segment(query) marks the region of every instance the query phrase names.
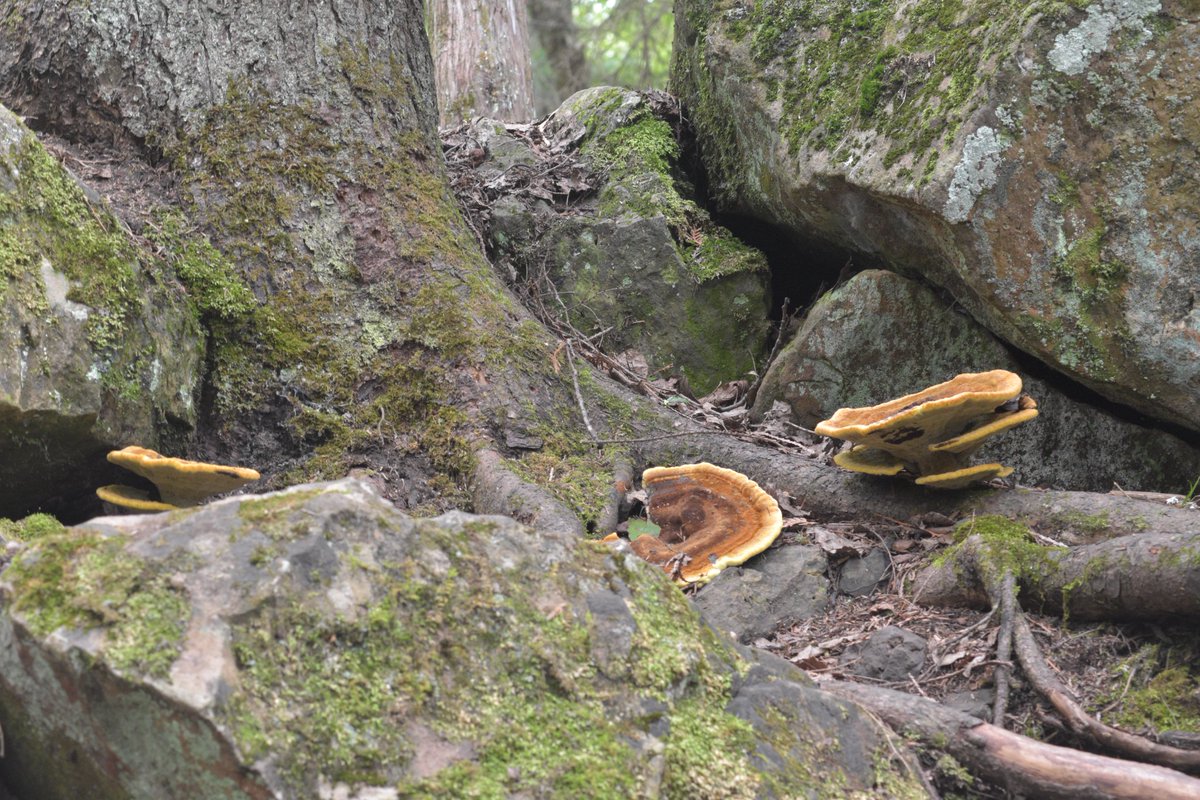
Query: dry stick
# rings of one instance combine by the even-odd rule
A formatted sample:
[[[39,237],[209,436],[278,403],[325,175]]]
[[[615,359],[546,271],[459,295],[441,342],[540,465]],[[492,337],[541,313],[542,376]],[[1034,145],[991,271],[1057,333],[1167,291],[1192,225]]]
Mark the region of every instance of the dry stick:
[[[994,671],[995,697],[993,711],[993,724],[1004,728],[1004,720],[1007,708],[1010,684],[1009,683],[1014,623],[1015,609],[1015,580],[1010,570],[1005,570],[999,591],[1000,626],[996,644],[997,658],[1000,663]]]
[[[790,299],[785,297],[781,309],[781,317],[777,334],[771,351],[763,365],[762,370],[758,372],[754,381],[747,391],[746,400],[746,407],[749,408],[753,406],[768,369],[774,361],[782,347],[790,321],[788,315]]]
[[[1196,800],[1200,795],[1200,780],[1164,767],[1122,760],[1043,743],[984,722],[930,700],[899,691],[821,677],[817,679],[821,689],[861,705],[898,730],[912,734],[934,749],[948,753],[974,773],[1012,792],[1043,798],[1069,800],[1139,800],[1150,797],[1160,800]]]
[[[1092,717],[1072,698],[1068,689],[1049,668],[1023,615],[1017,615],[1015,622],[1015,639],[1017,656],[1026,675],[1035,688],[1051,702],[1072,731],[1113,752],[1143,761],[1193,773],[1200,773],[1200,750],[1186,750],[1159,744],[1109,726]],[[1200,798],[1200,789],[1195,796]]]

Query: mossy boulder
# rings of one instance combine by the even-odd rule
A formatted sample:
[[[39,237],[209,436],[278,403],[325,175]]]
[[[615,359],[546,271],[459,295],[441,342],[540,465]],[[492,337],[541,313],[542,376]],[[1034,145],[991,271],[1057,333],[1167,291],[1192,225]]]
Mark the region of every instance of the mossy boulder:
[[[725,211],[755,216],[805,237],[822,239],[938,284],[994,334],[1104,395],[1148,414],[1200,431],[1200,123],[1197,4],[1183,0],[923,0],[809,1],[685,0],[678,9],[672,83],[695,126],[715,201]]]
[[[359,481],[299,486],[276,494],[230,498],[199,509],[149,516],[104,518],[32,542],[0,574],[0,719],[7,745],[0,776],[19,796],[45,798],[570,797],[877,797],[876,786],[908,786],[884,732],[858,708],[820,692],[786,661],[735,650],[702,623],[680,591],[628,550],[523,526],[510,519],[454,513],[426,521],[407,518]]]
[[[1109,491],[1115,483],[1126,489],[1177,491],[1184,476],[1200,474],[1200,451],[1175,436],[1117,416],[1067,395],[1040,376],[1030,375],[997,339],[971,318],[955,310],[924,285],[887,271],[868,269],[819,299],[769,370],[754,409],[761,414],[777,399],[790,404],[796,422],[810,429],[841,407],[870,406],[948,380],[958,373],[1005,369],[1022,375],[1024,390],[1038,402],[1038,418],[994,437],[975,460],[984,463],[994,461],[1016,468],[1015,478],[1024,484],[1093,491]]]
[[[680,147],[668,113],[645,94],[611,87],[597,87],[572,95],[538,129],[547,142],[537,152],[492,121],[477,122],[473,134],[488,156],[478,169],[498,194],[487,235],[496,260],[524,279],[545,273],[556,287],[572,325],[588,335],[603,333],[603,348],[614,353],[632,348],[645,356],[650,370],[683,375],[697,392],[706,392],[721,381],[741,378],[761,359],[769,334],[770,275],[764,255],[741,242],[697,204],[695,191],[681,167]],[[577,157],[577,166],[596,175],[594,192],[541,196],[527,191],[524,181],[505,181],[502,177],[520,167],[548,170],[556,163],[562,166],[564,153]],[[558,313],[557,300],[550,299],[547,307]]]
[[[68,173],[15,114],[0,106],[0,455],[0,516],[18,517],[40,509],[58,511],[89,495],[111,470],[103,458],[106,450],[132,443],[158,447],[160,436],[186,434],[197,420],[194,401],[201,372],[203,341],[196,312],[186,301],[166,266],[136,242],[100,199]]]

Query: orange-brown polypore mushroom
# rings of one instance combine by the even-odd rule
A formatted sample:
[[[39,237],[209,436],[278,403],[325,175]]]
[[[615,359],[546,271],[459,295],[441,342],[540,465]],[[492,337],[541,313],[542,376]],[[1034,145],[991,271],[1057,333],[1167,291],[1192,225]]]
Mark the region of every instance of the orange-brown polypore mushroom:
[[[671,467],[654,467],[643,472],[643,485],[649,494],[648,515],[660,528],[659,536],[643,535],[631,540],[631,548],[644,560],[661,567],[680,583],[705,583],[725,568],[740,564],[767,548],[782,530],[782,515],[775,500],[750,479],[740,473],[706,463]]]
[[[101,487],[96,490],[96,494],[100,499],[117,507],[137,513],[156,512],[174,510],[177,506],[151,499],[147,491],[123,485],[113,484]]]
[[[118,451],[111,451],[107,457],[109,461],[130,470],[154,483],[163,502],[178,507],[194,506],[215,495],[231,491],[260,478],[260,474],[253,469],[209,464],[182,459],[163,456],[152,450],[136,446],[130,446]]]
[[[917,484],[938,488],[961,488],[974,482],[1008,475],[1012,470],[997,464],[970,466],[967,459],[991,436],[1038,416],[1036,401],[1022,393],[1021,377],[1002,369],[987,372],[960,374],[953,379],[918,392],[871,407],[840,409],[829,419],[817,424],[816,433],[850,441],[856,446],[835,456],[835,463],[850,470],[877,475],[895,475],[903,471],[916,478]]]

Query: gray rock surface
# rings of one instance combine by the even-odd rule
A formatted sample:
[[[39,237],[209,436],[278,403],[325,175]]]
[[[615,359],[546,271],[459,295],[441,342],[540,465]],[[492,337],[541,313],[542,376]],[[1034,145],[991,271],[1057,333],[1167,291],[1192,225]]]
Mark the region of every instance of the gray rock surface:
[[[839,573],[837,589],[840,593],[851,596],[864,596],[872,593],[885,577],[890,564],[887,553],[882,548],[875,548],[862,557],[847,559],[842,565]]]
[[[771,366],[755,405],[759,414],[777,399],[789,403],[796,423],[810,429],[842,407],[868,406],[923,389],[962,373],[1004,368],[1022,375],[1025,391],[1038,402],[1039,417],[996,437],[973,457],[976,463],[998,462],[1015,468],[1015,478],[1022,484],[1091,491],[1109,491],[1116,484],[1127,490],[1180,491],[1184,476],[1200,474],[1200,450],[1175,436],[1125,419],[1068,397],[1042,379],[1030,377],[997,339],[967,316],[951,308],[931,290],[917,282],[887,271],[867,270],[821,298]]]
[[[823,611],[829,600],[829,579],[825,576],[826,559],[822,551],[814,546],[794,545],[767,550],[741,566],[725,569],[691,599],[708,623],[720,632],[728,632],[743,643],[765,635],[780,627],[800,621]]]
[[[839,660],[840,665],[852,674],[873,679],[889,682],[905,681],[910,675],[918,673],[924,665],[928,648],[925,640],[919,636],[896,626],[887,626],[876,631],[861,645],[852,645],[845,650]]]
[[[0,779],[23,798],[367,798],[497,796],[558,797],[828,797],[877,793],[880,781],[906,780],[887,736],[856,708],[816,691],[798,669],[767,655],[746,658],[702,622],[677,588],[628,550],[553,532],[536,532],[510,519],[454,513],[426,521],[406,518],[358,480],[295,487],[269,495],[228,498],[204,507],[156,515],[101,518],[29,544],[0,575],[0,720],[7,744]]]
[[[0,517],[20,517],[39,509],[60,510],[121,472],[104,461],[106,451],[134,443],[153,448],[163,431],[187,432],[197,419],[193,401],[201,373],[204,342],[194,310],[189,310],[161,263],[138,246],[103,206],[95,203],[12,112],[0,106],[0,371]]]
[[[695,203],[694,190],[680,179],[678,146],[670,124],[655,113],[650,99],[637,92],[600,86],[569,97],[538,129],[547,141],[539,154],[490,119],[476,122],[469,135],[487,155],[477,169],[486,191],[495,196],[485,234],[496,261],[514,277],[548,273],[574,326],[588,335],[603,332],[603,346],[611,353],[634,350],[643,355],[650,373],[685,375],[695,392],[704,393],[721,381],[743,377],[761,358],[769,333],[770,280],[764,255],[738,241]],[[565,154],[579,157],[579,168],[596,176],[596,192],[580,191],[566,199],[528,190],[527,168],[548,171]],[[543,299],[557,312],[557,299]]]
[[[803,237],[825,240],[890,266],[921,274],[950,293],[965,310],[998,336],[1116,401],[1200,432],[1200,103],[1200,20],[1194,3],[1181,0],[1097,0],[1085,4],[1045,1],[965,0],[961,3],[897,0],[869,4],[760,2],[716,8],[707,0],[685,0],[676,10],[677,41],[672,82],[696,128],[713,195],[722,210],[758,217]]]

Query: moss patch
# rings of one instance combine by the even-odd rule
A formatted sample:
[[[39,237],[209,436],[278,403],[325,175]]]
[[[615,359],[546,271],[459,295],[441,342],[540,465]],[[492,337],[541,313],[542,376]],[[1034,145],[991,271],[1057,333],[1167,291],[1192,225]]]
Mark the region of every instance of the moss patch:
[[[1110,691],[1097,697],[1093,705],[1097,708],[1115,708],[1109,722],[1131,731],[1140,731],[1149,728],[1156,732],[1175,730],[1200,734],[1200,668],[1200,642],[1193,640],[1169,647],[1153,644],[1142,647],[1113,668]]]
[[[5,518],[0,518],[0,539],[4,539],[28,542],[34,541],[43,537],[63,533],[66,529],[55,517],[42,513],[36,513],[16,521]]]
[[[185,598],[142,560],[127,553],[123,537],[106,538],[85,529],[71,529],[59,534],[46,535],[18,554],[4,576],[12,585],[12,605],[36,635],[44,636],[61,627],[105,628],[105,649],[114,668],[130,669],[163,678],[178,655],[190,610]]]

